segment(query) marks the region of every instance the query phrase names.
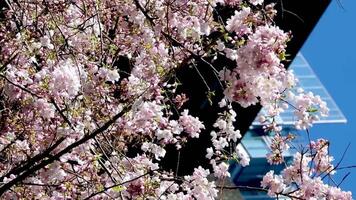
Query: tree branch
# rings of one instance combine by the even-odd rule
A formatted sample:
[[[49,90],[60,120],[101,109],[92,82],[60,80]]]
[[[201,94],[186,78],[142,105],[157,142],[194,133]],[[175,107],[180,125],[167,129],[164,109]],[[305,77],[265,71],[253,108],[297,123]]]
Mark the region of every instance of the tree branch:
[[[49,158],[45,160],[43,160],[38,164],[32,167],[30,167],[34,162],[32,162],[25,166],[29,166],[29,169],[12,180],[0,187],[0,197],[8,190],[13,186],[27,178],[29,176],[34,175],[37,171],[59,159],[59,158],[67,153],[68,153],[73,149],[83,144],[93,138],[100,133],[104,132],[106,130],[118,119],[123,116],[126,112],[130,110],[132,105],[131,104],[126,107],[119,113],[117,114],[104,124],[104,125],[97,129],[93,132],[92,133],[85,136],[81,139],[73,143],[53,156],[48,156]]]

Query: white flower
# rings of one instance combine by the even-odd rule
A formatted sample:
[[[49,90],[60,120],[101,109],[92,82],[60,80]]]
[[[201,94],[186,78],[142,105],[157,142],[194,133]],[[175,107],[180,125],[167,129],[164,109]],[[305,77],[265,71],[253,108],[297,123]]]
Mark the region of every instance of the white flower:
[[[251,31],[249,27],[245,24],[245,22],[247,18],[250,14],[251,13],[251,9],[249,7],[245,8],[245,7],[240,11],[235,11],[234,16],[233,16],[229,19],[227,21],[226,29],[231,32],[235,32],[236,34],[241,35],[247,33],[248,33]]]
[[[229,165],[224,162],[221,162],[219,165],[215,165],[213,166],[214,170],[214,176],[221,179],[222,178],[226,177],[230,177],[230,173],[228,171]]]
[[[207,151],[206,158],[211,159],[214,153],[213,148],[210,147],[205,150]]]
[[[43,118],[48,119],[49,119],[53,118],[55,113],[54,106],[46,101],[47,100],[42,99],[38,99],[34,104],[36,105],[34,105],[37,109],[37,110]]]
[[[262,5],[264,1],[265,0],[249,0],[250,3],[254,5]]]
[[[226,48],[225,47],[224,43],[220,40],[217,41],[217,46],[216,47],[218,51],[222,51]]]
[[[40,40],[40,42],[42,46],[47,48],[50,49],[54,49],[54,45],[52,44],[49,36],[47,35],[43,36]]]
[[[110,82],[114,82],[119,80],[120,76],[117,70],[112,70],[105,68],[100,68],[98,72],[99,76],[102,78],[106,81]]]
[[[206,23],[201,23],[200,26],[200,30],[203,35],[209,35],[211,30],[210,25],[209,27],[209,23],[205,22]]]
[[[119,80],[120,76],[117,70],[108,70],[107,81],[114,82]]]
[[[60,62],[56,67],[52,73],[52,81],[50,84],[50,88],[56,96],[62,96],[68,98],[74,98],[78,93],[80,89],[81,85],[79,73],[80,67],[78,67],[74,66],[71,60],[65,60],[67,61]]]

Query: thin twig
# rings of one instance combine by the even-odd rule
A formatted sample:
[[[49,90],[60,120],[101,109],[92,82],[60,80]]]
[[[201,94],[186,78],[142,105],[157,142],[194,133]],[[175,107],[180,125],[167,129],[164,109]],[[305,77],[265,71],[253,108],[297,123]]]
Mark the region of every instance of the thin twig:
[[[106,187],[103,189],[97,192],[92,194],[84,199],[85,200],[87,200],[99,194],[103,193],[112,188],[123,185],[127,183],[129,183],[143,177],[148,175],[149,174],[150,174],[156,170],[152,170],[147,172],[146,173],[129,180],[123,182],[107,187]]]

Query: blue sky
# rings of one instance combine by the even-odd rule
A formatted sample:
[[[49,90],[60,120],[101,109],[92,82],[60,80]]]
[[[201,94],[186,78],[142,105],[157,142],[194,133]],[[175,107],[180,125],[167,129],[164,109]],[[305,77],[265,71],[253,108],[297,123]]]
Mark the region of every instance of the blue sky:
[[[336,163],[340,159],[348,144],[350,143],[350,147],[346,154],[341,166],[356,165],[356,0],[340,0],[344,9],[340,7],[336,0],[332,0],[332,2],[306,42],[302,49],[303,54],[313,69],[342,111],[348,120],[348,124],[316,125],[311,130],[311,134],[313,138],[327,138],[331,143],[331,152],[336,159]],[[351,172],[350,176],[341,184],[341,188],[354,192],[353,193],[356,199],[356,168],[353,169],[338,171],[335,176],[335,180],[338,184],[346,173]]]

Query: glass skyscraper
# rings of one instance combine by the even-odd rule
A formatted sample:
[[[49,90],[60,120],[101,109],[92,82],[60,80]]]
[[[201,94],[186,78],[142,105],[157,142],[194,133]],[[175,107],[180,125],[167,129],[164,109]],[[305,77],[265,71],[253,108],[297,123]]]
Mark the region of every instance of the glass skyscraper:
[[[270,152],[269,148],[271,141],[271,136],[265,133],[262,129],[262,125],[256,120],[255,120],[239,145],[239,148],[243,151],[245,151],[250,158],[250,165],[246,167],[242,167],[236,164],[230,165],[231,182],[237,185],[244,185],[260,187],[260,182],[266,173],[271,170],[275,170],[278,174],[285,166],[284,164],[271,166],[267,161],[266,154]],[[347,121],[343,114],[316,75],[306,60],[300,52],[297,55],[291,64],[289,70],[293,70],[295,75],[299,79],[298,86],[302,88],[306,91],[310,91],[319,96],[326,102],[330,110],[328,117],[324,117],[315,123],[346,123]],[[292,132],[297,134],[297,139],[293,142],[298,143],[303,143],[303,136],[298,137],[298,131],[294,129],[294,124],[295,120],[293,114],[294,110],[290,106],[280,117],[277,121],[283,125],[282,133],[287,133]],[[271,199],[264,192],[253,190],[241,190],[238,192],[225,192],[224,199],[237,199],[254,200]],[[292,161],[293,150],[292,148],[284,153],[284,159],[286,163]],[[264,112],[262,108],[261,112]]]

